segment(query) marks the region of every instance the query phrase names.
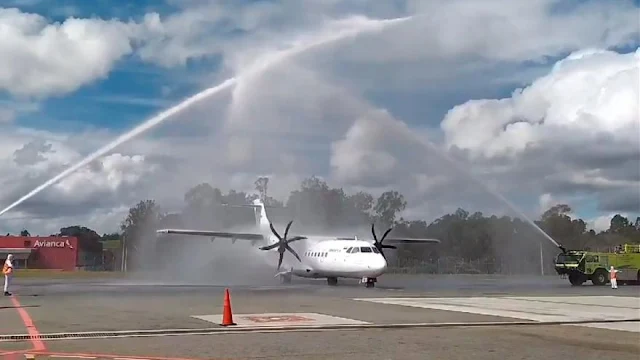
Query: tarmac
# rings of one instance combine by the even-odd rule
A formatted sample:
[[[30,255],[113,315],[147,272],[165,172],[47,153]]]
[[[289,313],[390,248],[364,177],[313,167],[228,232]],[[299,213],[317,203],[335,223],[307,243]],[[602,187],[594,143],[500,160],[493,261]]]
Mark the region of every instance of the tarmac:
[[[335,287],[328,286],[325,281],[294,279],[293,284],[281,285],[273,279],[244,284],[172,284],[139,280],[106,281],[86,280],[39,280],[15,279],[14,296],[0,299],[0,354],[9,359],[34,355],[36,359],[336,359],[402,359],[540,359],[566,357],[585,359],[638,359],[640,355],[640,286],[621,286],[616,291],[607,286],[570,286],[567,280],[555,277],[461,276],[398,275],[388,274],[380,278],[376,288],[367,289],[356,281],[342,281]],[[225,289],[230,289],[234,326],[220,327]]]

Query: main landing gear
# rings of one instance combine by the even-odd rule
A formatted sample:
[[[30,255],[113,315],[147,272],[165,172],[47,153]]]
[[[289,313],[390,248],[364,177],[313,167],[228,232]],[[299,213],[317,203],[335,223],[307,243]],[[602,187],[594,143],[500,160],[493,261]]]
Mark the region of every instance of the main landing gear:
[[[290,274],[283,274],[279,276],[280,278],[280,282],[283,284],[291,284],[292,280],[292,275]]]
[[[365,283],[366,288],[371,288],[375,287],[375,283],[377,282],[377,278],[365,278],[367,277],[360,279],[360,283]],[[327,280],[327,284],[330,286],[336,286],[338,282],[338,278],[336,277],[328,277]]]
[[[371,278],[363,277],[360,282],[363,283],[365,283],[365,287],[367,288],[371,288],[375,287],[375,283],[377,282],[377,278]]]

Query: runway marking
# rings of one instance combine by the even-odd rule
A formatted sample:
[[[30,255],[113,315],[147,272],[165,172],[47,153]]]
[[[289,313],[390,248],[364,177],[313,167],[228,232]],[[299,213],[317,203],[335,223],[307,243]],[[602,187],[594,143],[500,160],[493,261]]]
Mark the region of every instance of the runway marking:
[[[553,321],[612,320],[637,319],[640,312],[640,299],[635,297],[599,296],[578,296],[574,297],[482,297],[430,298],[357,298],[353,300],[378,303],[467,313],[529,320],[541,322]],[[640,321],[632,322],[577,324],[570,325],[623,331],[640,332]]]
[[[316,313],[263,313],[261,314],[240,314],[234,315],[234,321],[237,325],[233,327],[249,327],[258,326],[262,327],[266,326],[281,327],[298,325],[301,323],[312,325],[327,325],[356,324],[369,324],[368,322]],[[222,319],[222,315],[195,315],[191,317],[209,322],[219,324]]]
[[[24,309],[16,296],[11,296],[12,303],[18,312],[31,338],[30,340],[33,347],[33,350],[38,351],[46,350],[46,347],[43,341],[39,339],[40,334],[35,325],[31,317],[25,309]]]
[[[313,322],[314,320],[306,317],[291,315],[286,315],[282,316],[243,316],[242,318],[246,319],[255,323],[263,323],[284,322],[292,322],[296,323],[301,322]]]
[[[37,359],[49,358],[64,359],[92,359],[105,358],[113,360],[198,360],[193,358],[180,358],[162,357],[148,356],[136,357],[119,355],[109,354],[101,354],[97,353],[93,354],[75,353],[47,352],[49,351],[35,352],[26,352],[22,351],[22,353],[34,355],[38,356]],[[213,360],[220,358],[211,358]]]

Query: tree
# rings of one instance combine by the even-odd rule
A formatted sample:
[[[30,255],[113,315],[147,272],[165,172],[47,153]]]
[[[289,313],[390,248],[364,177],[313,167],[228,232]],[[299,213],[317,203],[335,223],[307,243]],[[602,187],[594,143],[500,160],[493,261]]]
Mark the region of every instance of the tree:
[[[625,217],[619,214],[615,214],[617,215],[613,216],[610,222],[610,226],[609,231],[613,233],[624,233],[630,230],[631,230],[632,226],[628,218]]]
[[[368,237],[370,223],[375,221],[377,233],[382,234],[385,226],[394,226],[392,236],[424,237],[441,239],[441,244],[433,246],[399,245],[397,254],[397,266],[421,266],[435,272],[469,272],[540,273],[540,249],[545,259],[551,259],[560,251],[526,220],[475,212],[460,208],[429,223],[421,219],[407,220],[400,216],[407,206],[407,202],[402,194],[391,189],[376,197],[363,191],[351,193],[342,188],[332,188],[323,178],[312,176],[301,182],[299,188],[290,192],[285,203],[267,195],[268,177],[259,177],[254,183],[257,193],[252,194],[232,189],[225,193],[209,183],[201,183],[188,190],[184,195],[185,206],[182,212],[163,215],[153,200],[142,201],[132,208],[122,227],[130,252],[141,254],[144,245],[148,248],[155,243],[155,229],[159,227],[168,228],[192,227],[215,230],[256,224],[252,207],[236,206],[248,204],[260,197],[269,208],[269,218],[281,229],[290,219],[295,220],[293,232],[303,229],[305,233],[324,233],[330,235],[353,235],[346,232],[356,229],[358,236],[366,225],[367,231],[364,235]],[[640,218],[633,224],[619,213],[611,219],[610,229],[598,233],[588,229],[585,220],[571,217],[572,209],[568,204],[559,204],[546,210],[535,224],[557,241],[568,248],[603,248],[623,243],[640,242]],[[545,266],[551,272],[552,261],[547,261]],[[139,255],[136,260],[141,264],[144,257]],[[272,207],[284,208],[285,212]]]
[[[20,232],[20,236],[25,237],[29,237],[31,236],[28,230],[25,229]]]
[[[586,231],[587,224],[581,219],[572,219],[568,214],[572,212],[571,206],[565,204],[560,204],[552,207],[543,213],[540,221],[536,222],[546,233],[559,243],[568,248],[580,248],[584,247],[584,235]]]
[[[101,241],[101,236],[93,230],[89,228],[80,225],[72,226],[61,228],[59,233],[55,236],[65,236],[74,237],[78,239],[79,245],[83,250],[90,252],[99,253],[103,250]]]
[[[127,255],[127,268],[130,270],[141,269],[149,266],[153,260],[153,253],[156,235],[155,233],[158,228],[159,221],[161,216],[161,210],[154,200],[145,200],[140,202],[130,209],[127,217],[120,226],[123,233],[125,250]]]
[[[404,210],[407,204],[403,195],[396,191],[387,191],[382,193],[375,203],[374,210],[378,222],[379,222],[385,226],[391,226],[395,224],[396,217],[398,213]]]
[[[267,191],[269,179],[268,177],[259,177],[255,182],[255,189],[259,192],[260,198],[263,202],[265,202],[267,198]]]

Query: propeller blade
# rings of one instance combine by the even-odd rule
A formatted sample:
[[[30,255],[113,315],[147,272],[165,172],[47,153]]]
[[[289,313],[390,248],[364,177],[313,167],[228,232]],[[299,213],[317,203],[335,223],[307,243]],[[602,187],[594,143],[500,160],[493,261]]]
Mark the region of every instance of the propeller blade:
[[[383,235],[381,239],[380,238],[380,243],[384,242],[383,241],[392,229],[393,228],[389,228]]]
[[[292,238],[287,240],[286,242],[287,244],[292,242],[306,239],[308,238],[304,236],[296,236]]]
[[[301,259],[297,253],[287,244],[285,245],[287,250],[291,252],[299,261],[300,262],[302,262]]]
[[[375,231],[375,225],[376,224],[372,223],[371,229],[373,237],[376,243],[378,242],[377,237]]]
[[[272,231],[281,242],[282,240],[282,238],[275,229],[272,223],[270,223],[270,228]]]
[[[380,247],[387,249],[397,249],[397,247],[393,245],[383,245]]]
[[[263,246],[258,249],[262,250],[270,250],[275,248],[279,246],[280,244],[278,243],[276,243],[271,245],[265,246]]]
[[[286,239],[290,228],[292,224],[293,221],[291,221],[287,224],[284,235],[284,239]]]
[[[280,270],[283,259],[284,253],[282,252],[279,253],[279,258],[277,270],[279,271]]]

